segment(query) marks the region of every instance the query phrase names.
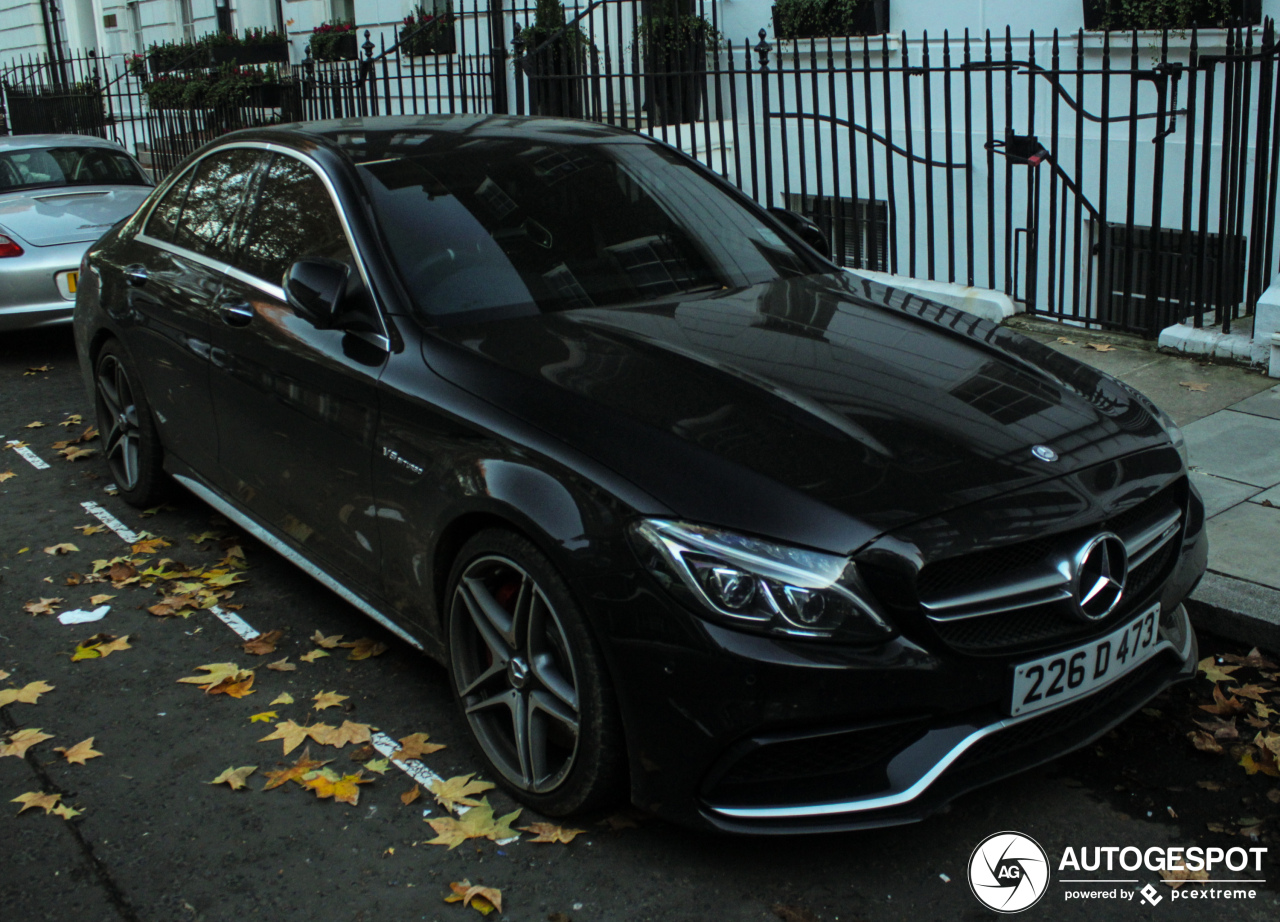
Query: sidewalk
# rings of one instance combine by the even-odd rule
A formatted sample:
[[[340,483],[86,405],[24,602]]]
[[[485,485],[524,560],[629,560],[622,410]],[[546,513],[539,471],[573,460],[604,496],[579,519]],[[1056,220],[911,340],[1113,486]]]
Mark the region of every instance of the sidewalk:
[[[1209,570],[1187,605],[1197,626],[1242,642],[1280,650],[1280,382],[1239,366],[1203,364],[1188,356],[1160,353],[1154,343],[1123,334],[1091,332],[1018,315],[1006,324],[1079,360],[1110,373],[1143,392],[1168,412],[1185,432],[1193,481],[1205,500],[1210,544]],[[1105,344],[1113,348],[1101,352],[1092,347]]]

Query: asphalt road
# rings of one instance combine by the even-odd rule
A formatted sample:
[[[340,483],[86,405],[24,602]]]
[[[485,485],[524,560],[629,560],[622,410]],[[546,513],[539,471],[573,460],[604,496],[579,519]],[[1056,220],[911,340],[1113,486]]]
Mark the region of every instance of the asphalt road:
[[[146,518],[106,492],[110,475],[99,454],[68,462],[50,447],[92,422],[92,406],[81,386],[68,332],[6,335],[0,345],[0,435],[25,441],[49,467],[40,471],[12,450],[0,452],[0,471],[16,474],[0,484],[0,674],[0,691],[42,680],[54,687],[35,702],[0,707],[0,734],[37,728],[53,737],[0,762],[0,918],[7,920],[395,920],[479,918],[469,909],[444,902],[449,882],[465,879],[502,890],[504,920],[907,920],[992,918],[971,893],[965,872],[975,845],[1001,829],[1032,835],[1055,861],[1068,846],[1190,846],[1218,842],[1165,816],[1123,811],[1114,789],[1144,766],[1109,764],[1089,751],[962,798],[948,812],[920,825],[864,833],[771,839],[730,838],[694,833],[628,812],[578,821],[585,832],[568,845],[470,840],[453,850],[425,843],[435,834],[424,820],[444,815],[428,795],[407,806],[400,799],[415,783],[394,765],[361,789],[356,807],[317,797],[293,783],[264,792],[265,773],[292,763],[278,741],[260,742],[275,722],[250,722],[251,715],[274,710],[280,720],[366,723],[396,738],[421,731],[448,747],[422,760],[444,778],[476,771],[480,764],[449,698],[444,673],[257,542],[240,541],[248,567],[228,603],[257,631],[283,630],[276,654],[255,657],[241,649],[242,639],[207,610],[182,619],[154,617],[155,589],[97,583],[66,585],[70,573],[89,574],[94,562],[130,552],[112,530],[85,536],[74,527],[98,523],[80,504],[98,502],[132,530],[146,530],[173,543],[155,553],[193,567],[213,565],[233,542],[189,538],[212,530],[230,539],[236,531],[193,497]],[[1178,901],[1165,886],[1153,907],[1134,893],[1158,874],[1139,870],[1115,900],[1068,900],[1060,872],[1025,919],[1275,919],[1280,913],[1276,862],[1270,858],[1255,899]],[[177,682],[201,665],[226,662],[256,670],[253,694],[236,699]],[[313,662],[299,662],[315,631],[386,642],[385,654],[353,662],[342,647]],[[59,612],[85,608],[95,593],[114,595],[103,620],[72,626],[23,610],[26,603],[56,597]],[[73,663],[76,645],[99,632],[128,637],[129,648]],[[69,819],[9,802],[26,793],[59,794],[79,814]],[[356,772],[355,744],[339,749],[312,744],[312,752],[343,774]],[[208,783],[229,767],[257,766],[243,791]],[[90,738],[101,756],[71,765],[56,750]],[[335,708],[311,712],[312,697],[327,690],[349,697]],[[495,813],[516,809],[509,797],[493,791]],[[286,655],[296,671],[272,672],[265,665]],[[1175,748],[1152,759],[1193,759],[1196,753]],[[56,557],[42,550],[62,542],[79,549]],[[59,427],[70,414],[82,414],[84,425]],[[1082,757],[1103,763],[1077,773]],[[286,691],[294,704],[270,705]],[[524,813],[515,826],[543,819]]]

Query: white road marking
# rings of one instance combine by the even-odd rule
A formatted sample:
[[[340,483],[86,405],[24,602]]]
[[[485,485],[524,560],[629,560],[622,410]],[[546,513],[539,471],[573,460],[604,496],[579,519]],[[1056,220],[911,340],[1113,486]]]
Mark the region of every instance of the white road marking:
[[[130,544],[136,543],[139,539],[139,535],[125,525],[117,518],[96,502],[86,501],[80,504],[85,510],[118,535],[121,539]]]
[[[50,465],[33,452],[29,447],[20,445],[19,441],[15,440],[10,440],[6,443],[14,452],[22,457],[38,470],[50,469]]]
[[[418,783],[429,790],[432,783],[443,780],[439,775],[417,760],[405,761],[395,759],[391,756],[401,748],[399,743],[388,735],[380,732],[373,735],[371,743],[376,750]]]
[[[220,620],[246,641],[253,640],[262,633],[253,628],[240,616],[232,612],[225,611],[219,606],[215,605],[207,609]]]

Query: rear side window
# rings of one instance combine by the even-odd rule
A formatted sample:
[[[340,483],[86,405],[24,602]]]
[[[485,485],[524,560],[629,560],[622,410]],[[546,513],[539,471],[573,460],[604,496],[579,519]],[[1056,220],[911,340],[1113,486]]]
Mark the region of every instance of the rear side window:
[[[192,171],[187,171],[169,190],[155,207],[147,221],[144,233],[158,240],[171,243],[191,181]]]
[[[351,262],[351,252],[340,220],[327,189],[313,170],[302,162],[288,156],[276,155],[255,195],[252,222],[248,228],[243,251],[237,265],[254,276],[279,286],[287,269],[296,260],[304,257],[321,256]]]
[[[201,161],[196,167],[172,243],[221,262],[231,263],[235,248],[235,218],[256,166],[263,156],[260,151],[253,149],[233,149],[212,154]]]

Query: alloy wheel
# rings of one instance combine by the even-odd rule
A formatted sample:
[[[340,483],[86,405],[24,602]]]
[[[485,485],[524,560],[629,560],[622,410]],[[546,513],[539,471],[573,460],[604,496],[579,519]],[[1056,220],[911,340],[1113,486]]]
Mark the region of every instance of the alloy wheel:
[[[99,404],[99,419],[104,431],[104,450],[113,475],[122,491],[130,491],[137,487],[140,476],[140,450],[142,434],[137,406],[129,376],[120,360],[114,355],[108,354],[100,361],[97,372],[96,387]]]
[[[546,793],[560,786],[572,770],[579,748],[581,721],[577,664],[563,624],[547,595],[528,571],[506,557],[488,555],[471,562],[457,580],[450,611],[451,660],[455,684],[474,735],[495,767],[514,788],[533,793]]]

